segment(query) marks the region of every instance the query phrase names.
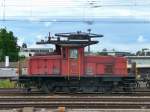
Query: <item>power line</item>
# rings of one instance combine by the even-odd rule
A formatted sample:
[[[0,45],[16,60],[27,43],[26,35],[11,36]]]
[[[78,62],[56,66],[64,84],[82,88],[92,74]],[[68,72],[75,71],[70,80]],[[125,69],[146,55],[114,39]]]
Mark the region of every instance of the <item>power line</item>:
[[[40,23],[45,22],[69,22],[67,23],[72,22],[83,22],[87,24],[91,23],[89,24],[91,25],[95,23],[93,22],[107,23],[115,23],[120,24],[124,23],[133,24],[138,24],[136,23],[141,24],[149,24],[150,22],[150,21],[146,20],[138,20],[140,21],[136,20],[137,21],[133,20],[127,20],[129,21],[125,20],[114,20],[116,21],[112,20],[81,20],[83,19],[79,20],[54,20],[56,21],[48,19],[46,20],[33,20],[35,21],[24,19],[5,19],[5,21],[10,22],[42,22]],[[1,18],[0,21],[3,21]]]
[[[70,4],[48,4],[46,5],[32,5],[32,7],[73,7],[82,8],[86,6],[87,7],[91,7],[89,6],[93,7],[91,6],[95,7],[93,6],[97,7],[95,6],[100,7],[139,7],[146,6],[150,6],[150,4],[141,4],[137,5],[131,4],[125,4],[123,5],[119,4],[121,5],[117,4],[97,4],[93,5],[83,4],[74,5]],[[5,7],[31,7],[31,5],[5,5]]]
[[[90,15],[86,15],[86,11],[89,10],[90,10],[90,8],[97,9],[95,8],[108,7],[132,7],[137,6],[135,7],[142,6],[150,6],[150,1],[149,4],[144,3],[140,4],[139,3],[137,0],[133,0],[135,1],[131,3],[126,2],[121,4],[119,4],[116,2],[106,3],[100,4],[100,1],[98,1],[94,0],[85,2],[77,1],[73,3],[75,3],[74,5],[69,3],[70,2],[66,3],[62,2],[63,3],[58,2],[54,2],[54,1],[47,3],[45,6],[41,4],[36,5],[32,4],[32,0],[29,1],[27,5],[23,4],[19,5],[6,4],[6,1],[7,1],[8,4],[8,0],[4,0],[3,1],[3,5],[2,3],[3,9],[3,16],[1,20],[0,18],[0,21],[22,21],[20,20],[25,21],[48,21],[52,22],[51,21],[50,17],[51,18],[53,17],[55,19],[51,14],[50,16],[44,15],[42,14],[45,12],[43,11],[42,13],[38,13],[38,16],[32,16],[35,15],[33,9],[36,8],[48,7],[54,8],[59,7],[60,9],[64,7],[65,8],[83,8],[83,16],[79,15],[81,16],[75,15],[77,16],[66,16],[65,13],[63,17],[68,18],[83,18],[83,20],[87,18],[88,17],[92,17]],[[23,16],[23,15],[27,13],[25,13],[24,12],[22,16],[12,16],[7,15],[6,11],[8,7],[16,8],[25,7],[30,8],[29,15],[31,16]],[[114,18],[117,16],[103,16],[95,15],[92,19],[96,18],[95,17],[99,19],[104,18]],[[141,23],[139,22],[146,23],[145,22],[148,23],[150,22],[147,20],[141,20],[143,21],[131,21],[134,22]],[[95,20],[101,22],[101,21],[105,22],[105,21],[109,22],[106,20]],[[58,20],[62,22],[64,21],[67,22],[67,20]],[[43,19],[45,18],[49,18],[50,19],[45,20]],[[73,20],[73,21],[74,22],[78,21],[77,20]],[[32,20],[32,18],[34,19],[38,19],[36,20]],[[84,9],[88,7],[89,9]],[[77,13],[81,14],[81,12],[79,12]],[[31,20],[27,19],[29,18],[31,18]],[[12,0],[10,1],[15,1],[16,0]],[[134,14],[132,17],[134,18]],[[125,21],[127,22],[129,23],[129,21]],[[39,15],[43,15],[44,16],[41,16]],[[58,16],[59,17],[61,18],[62,17]],[[121,16],[119,17],[118,15],[119,19]],[[140,17],[139,17],[137,18],[142,18]],[[70,20],[68,21],[72,21],[72,20]],[[115,21],[114,21],[112,22],[117,22]],[[145,16],[147,17],[146,14]],[[21,19],[16,19],[19,18]],[[14,2],[10,2],[12,3]],[[47,13],[46,11],[45,13]],[[26,19],[24,19],[25,17]],[[126,20],[122,20],[124,21]]]
[[[149,1],[145,1],[141,2],[141,0],[137,1],[138,0],[133,0],[129,2],[130,1],[124,2],[126,1],[118,1],[120,2],[113,1],[105,2],[105,0],[95,0],[79,1],[68,2],[64,1],[66,2],[62,1],[63,2],[59,1],[55,1],[49,0],[51,1],[46,1],[46,2],[45,4],[43,0],[43,3],[39,4],[34,4],[33,2],[33,6],[39,7],[40,6],[46,6],[46,7],[50,6],[54,7],[52,6],[57,7],[68,7],[68,6],[72,7],[76,6],[77,7],[82,7],[86,6],[84,5],[89,6],[87,5],[92,6],[107,7],[116,6],[118,7],[119,6],[123,7],[124,5],[125,7],[129,6],[133,7],[134,6],[150,6],[150,2]],[[15,0],[10,0],[12,1],[6,0],[7,2],[6,6],[8,7],[11,6],[26,7],[30,6],[30,5],[33,1],[31,0],[26,2],[24,1],[21,2],[19,1],[17,6],[17,1]]]

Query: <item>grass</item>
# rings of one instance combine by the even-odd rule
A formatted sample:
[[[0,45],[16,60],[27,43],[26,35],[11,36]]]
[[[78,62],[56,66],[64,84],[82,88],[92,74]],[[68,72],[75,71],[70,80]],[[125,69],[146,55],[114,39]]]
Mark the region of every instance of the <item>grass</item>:
[[[16,85],[15,82],[11,81],[7,79],[5,80],[0,80],[0,88],[15,88]]]

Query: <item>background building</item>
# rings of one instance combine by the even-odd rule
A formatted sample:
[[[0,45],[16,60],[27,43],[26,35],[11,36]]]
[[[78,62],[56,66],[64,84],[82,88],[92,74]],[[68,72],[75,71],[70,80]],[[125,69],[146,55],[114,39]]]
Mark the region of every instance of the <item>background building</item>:
[[[30,55],[41,54],[47,54],[54,51],[53,50],[52,48],[20,48],[19,56],[29,57]]]
[[[136,63],[137,71],[138,74],[142,76],[140,77],[150,77],[150,56],[127,56],[128,62],[128,69],[130,69],[133,62],[134,63],[135,62]]]

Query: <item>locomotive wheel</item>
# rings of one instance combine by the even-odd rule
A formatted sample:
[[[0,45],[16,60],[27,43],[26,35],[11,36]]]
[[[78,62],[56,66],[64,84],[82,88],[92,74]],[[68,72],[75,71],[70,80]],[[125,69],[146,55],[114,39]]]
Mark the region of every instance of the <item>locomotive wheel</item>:
[[[140,84],[137,80],[135,83],[135,88],[140,88]]]
[[[62,87],[58,86],[54,86],[50,88],[51,92],[55,93],[60,92],[62,92],[63,88],[62,90]]]
[[[129,84],[127,85],[128,84],[124,85],[123,86],[123,91],[126,92],[130,92],[128,93],[132,92],[132,89]]]
[[[102,85],[102,92],[105,94],[111,94],[113,89],[113,84],[110,82],[104,82]]]
[[[130,83],[132,84],[128,83],[130,84],[124,86],[123,89],[124,92],[128,92],[131,93],[135,91],[135,88],[136,84],[134,83]]]
[[[30,83],[24,83],[23,86],[24,90],[23,91],[27,93],[31,93],[31,89],[32,91]]]
[[[150,89],[150,82],[147,82],[146,85],[147,88]]]
[[[78,87],[69,87],[70,94],[71,93],[77,93],[78,91]]]
[[[41,87],[42,90],[46,93],[50,93],[48,86],[48,84],[44,83],[43,83]]]
[[[107,87],[103,89],[103,93],[106,94],[111,94],[112,92],[112,88],[108,87]]]

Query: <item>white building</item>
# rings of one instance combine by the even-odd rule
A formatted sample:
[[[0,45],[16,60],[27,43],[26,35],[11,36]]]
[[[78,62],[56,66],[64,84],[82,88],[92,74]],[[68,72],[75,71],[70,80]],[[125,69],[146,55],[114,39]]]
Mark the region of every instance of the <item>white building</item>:
[[[38,54],[43,54],[41,53],[45,54],[48,53],[53,52],[53,49],[51,48],[21,48],[19,54],[19,56],[23,56],[28,57],[31,55]]]

